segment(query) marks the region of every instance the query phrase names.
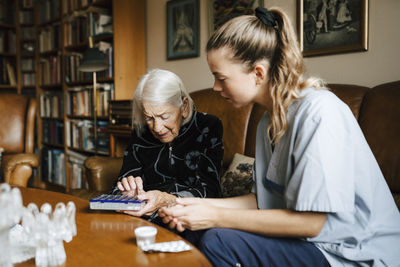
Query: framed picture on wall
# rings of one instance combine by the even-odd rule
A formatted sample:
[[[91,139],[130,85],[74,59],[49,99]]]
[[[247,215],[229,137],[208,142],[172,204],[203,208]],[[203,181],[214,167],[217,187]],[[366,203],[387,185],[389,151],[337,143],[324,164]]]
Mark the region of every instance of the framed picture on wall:
[[[299,40],[304,56],[312,56],[332,54],[343,53],[358,51],[366,51],[368,48],[368,0],[298,0],[298,26]]]
[[[264,0],[208,0],[208,15],[209,35],[211,35],[216,29],[227,21],[234,17],[241,15],[254,14],[255,8],[260,6],[264,7]]]
[[[178,59],[195,57],[199,56],[199,0],[173,0],[167,2],[167,60],[171,60]]]

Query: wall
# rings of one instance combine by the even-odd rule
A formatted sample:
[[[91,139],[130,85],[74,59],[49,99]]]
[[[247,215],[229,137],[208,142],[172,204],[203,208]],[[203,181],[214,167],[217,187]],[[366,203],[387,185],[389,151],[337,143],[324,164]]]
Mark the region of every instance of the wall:
[[[399,30],[400,24],[400,0],[369,0],[369,46],[368,51],[308,58],[305,59],[307,74],[324,78],[329,83],[348,83],[369,86],[373,86],[385,82],[400,80],[400,34]],[[200,56],[195,58],[166,61],[166,0],[147,0],[147,69],[161,68],[170,70],[178,74],[183,80],[189,91],[193,91],[205,88],[212,87],[213,79],[208,67],[204,50],[208,37],[207,0],[200,0]],[[278,6],[286,10],[292,21],[296,24],[296,0],[264,0],[265,7]]]

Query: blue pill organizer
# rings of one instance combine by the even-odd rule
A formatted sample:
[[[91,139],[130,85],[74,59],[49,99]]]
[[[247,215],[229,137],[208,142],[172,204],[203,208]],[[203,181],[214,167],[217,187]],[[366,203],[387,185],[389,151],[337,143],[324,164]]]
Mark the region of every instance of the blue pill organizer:
[[[120,195],[103,194],[94,198],[90,199],[90,209],[101,210],[132,210],[137,211],[141,209],[147,202],[138,200],[136,196]]]

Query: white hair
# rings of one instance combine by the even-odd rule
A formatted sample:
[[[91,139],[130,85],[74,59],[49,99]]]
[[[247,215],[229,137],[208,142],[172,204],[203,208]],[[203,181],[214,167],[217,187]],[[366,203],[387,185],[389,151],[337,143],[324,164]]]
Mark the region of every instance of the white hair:
[[[155,104],[171,104],[179,108],[182,106],[185,96],[189,102],[189,115],[182,122],[182,126],[191,120],[194,108],[193,109],[194,104],[181,79],[174,73],[166,70],[156,69],[152,69],[140,79],[139,83],[133,96],[132,113],[132,123],[135,130],[140,137],[146,124],[143,113],[142,102],[145,101],[151,102]]]

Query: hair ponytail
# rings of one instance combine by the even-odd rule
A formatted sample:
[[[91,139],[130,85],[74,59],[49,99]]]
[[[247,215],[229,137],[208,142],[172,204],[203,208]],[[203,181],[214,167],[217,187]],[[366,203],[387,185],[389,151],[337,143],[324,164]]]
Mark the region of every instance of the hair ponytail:
[[[272,99],[272,105],[271,122],[267,130],[272,143],[277,143],[284,134],[287,128],[287,109],[300,95],[300,90],[308,86],[312,86],[319,87],[322,82],[318,79],[303,81],[304,65],[302,54],[297,40],[295,32],[286,14],[278,8],[270,8],[269,10],[262,8],[256,11],[256,16],[248,15],[236,17],[228,21],[213,33],[208,42],[206,48],[207,52],[211,50],[226,47],[230,48],[233,52],[232,59],[240,62],[246,65],[249,72],[253,70],[256,64],[264,61],[268,61],[269,73],[269,92]]]

